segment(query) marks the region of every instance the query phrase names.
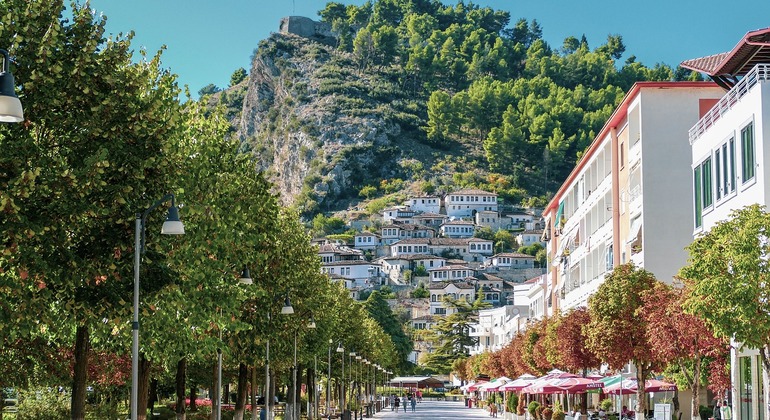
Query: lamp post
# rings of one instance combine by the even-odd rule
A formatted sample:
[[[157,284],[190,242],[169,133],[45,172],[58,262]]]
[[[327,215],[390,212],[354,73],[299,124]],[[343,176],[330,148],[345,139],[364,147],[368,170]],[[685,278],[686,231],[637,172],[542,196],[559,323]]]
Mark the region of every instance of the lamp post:
[[[345,410],[345,385],[344,362],[344,357],[345,359],[344,348],[340,342],[336,351],[336,352],[341,354],[341,364],[342,362],[341,370],[341,374],[342,382],[341,380],[340,404],[340,408],[344,416]]]
[[[327,387],[326,410],[327,417],[331,418],[330,410],[331,390],[331,372],[332,368],[331,359],[331,351],[333,340],[329,338],[328,357],[328,366]]]
[[[162,225],[161,234],[176,235],[184,234],[184,227],[179,218],[178,209],[175,204],[175,198],[173,194],[167,194],[151,206],[141,214],[137,213],[135,223],[134,281],[133,302],[132,339],[132,376],[131,399],[131,420],[137,420],[139,369],[139,310],[140,270],[141,256],[145,251],[145,227],[147,218],[150,212],[169,200],[171,201],[166,220]],[[7,53],[2,49],[6,64],[8,60]],[[7,83],[4,79],[3,83]]]
[[[270,408],[270,370],[269,366],[270,344],[269,334],[268,333],[266,343],[265,372],[265,386],[263,394],[264,402],[264,410],[266,413],[267,420],[272,420],[272,414]],[[239,282],[244,285],[249,285],[254,284],[248,268],[245,265],[239,277]],[[290,315],[294,313],[294,310],[287,295],[281,310],[281,315]],[[268,325],[271,319],[269,307],[268,307],[267,317]],[[252,417],[256,416],[256,410],[252,410]]]
[[[3,57],[3,64],[0,70],[0,122],[10,122],[14,123],[23,121],[23,111],[21,103],[15,92],[15,81],[10,69],[10,64],[11,60],[8,51],[0,48],[0,53]]]
[[[299,404],[296,397],[297,391],[297,343],[299,326],[294,330],[293,366],[292,371],[292,385],[291,389],[292,395],[292,403],[290,420],[299,420]],[[311,329],[317,328],[316,327],[314,319],[311,315],[311,319],[306,326]],[[290,307],[290,304],[287,296],[286,301]]]

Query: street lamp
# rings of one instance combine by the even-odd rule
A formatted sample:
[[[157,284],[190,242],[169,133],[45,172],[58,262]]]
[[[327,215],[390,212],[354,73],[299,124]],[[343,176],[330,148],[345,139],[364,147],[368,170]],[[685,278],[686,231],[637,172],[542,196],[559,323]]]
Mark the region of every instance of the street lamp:
[[[341,354],[341,359],[342,365],[341,370],[342,386],[340,396],[340,408],[344,415],[345,409],[345,383],[344,364],[345,352],[344,348],[340,342],[336,350],[336,352]]]
[[[333,341],[330,337],[329,341],[328,354],[328,368],[327,387],[326,410],[327,417],[331,418],[330,410],[331,390],[331,372],[332,368],[331,361],[331,352]]]
[[[289,416],[290,420],[299,420],[299,404],[296,397],[297,391],[297,341],[299,328],[295,328],[294,335],[294,347],[292,375],[292,385],[291,392],[293,404],[291,410],[292,415]],[[312,315],[310,320],[306,326],[311,329],[315,329],[316,325]],[[283,308],[291,308],[291,312],[293,314],[293,309],[290,305],[288,296],[286,299],[287,304]]]
[[[138,398],[139,364],[139,310],[140,270],[141,256],[145,251],[145,225],[149,213],[170,199],[171,201],[166,220],[162,225],[161,234],[174,235],[184,234],[184,227],[179,217],[174,194],[167,194],[151,206],[141,214],[137,213],[135,223],[134,281],[132,333],[132,377],[131,400],[131,420],[137,420]],[[1,49],[6,63],[8,62],[7,53]],[[3,79],[2,84],[8,83]]]
[[[10,69],[10,57],[8,51],[0,48],[0,53],[3,57],[3,64],[0,70],[0,122],[20,122],[24,120],[22,105],[15,92],[15,81]]]

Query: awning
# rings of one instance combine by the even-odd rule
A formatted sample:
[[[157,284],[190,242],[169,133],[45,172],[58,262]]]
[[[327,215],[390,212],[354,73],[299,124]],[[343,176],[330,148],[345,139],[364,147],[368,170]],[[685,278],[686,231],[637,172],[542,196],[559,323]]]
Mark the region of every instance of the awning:
[[[501,377],[494,380],[481,385],[478,390],[488,392],[493,392],[498,391],[500,387],[506,384],[512,380],[506,377]]]
[[[641,230],[642,226],[642,222],[641,217],[636,217],[632,222],[627,239],[627,243],[632,243],[636,241]]]
[[[577,393],[583,393],[589,390],[602,388],[605,384],[598,380],[580,377],[572,377],[570,378],[554,378],[539,384],[533,384],[523,390],[526,392],[536,394],[553,394],[562,393],[566,394]]]
[[[516,379],[498,388],[499,391],[512,391],[517,392],[529,385],[537,379],[535,376],[528,374],[524,374]]]
[[[559,227],[561,223],[561,218],[563,213],[564,207],[564,201],[562,201],[559,205],[556,215],[555,221],[554,222],[555,226]]]
[[[610,395],[624,395],[637,393],[638,389],[638,381],[634,378],[629,378],[608,386],[604,387],[604,393]],[[665,392],[678,390],[675,384],[653,379],[645,380],[645,392]]]

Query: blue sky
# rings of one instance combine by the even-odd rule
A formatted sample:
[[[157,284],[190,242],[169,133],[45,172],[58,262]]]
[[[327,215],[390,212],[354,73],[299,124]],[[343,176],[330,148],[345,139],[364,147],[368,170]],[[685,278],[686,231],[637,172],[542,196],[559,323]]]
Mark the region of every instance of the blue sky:
[[[608,34],[621,34],[626,46],[626,56],[633,53],[643,64],[650,65],[660,62],[674,66],[684,60],[730,50],[746,32],[770,26],[770,0],[752,0],[731,5],[722,1],[705,0],[700,2],[671,0],[625,1],[593,0],[476,0],[476,4],[510,12],[512,23],[520,18],[535,19],[541,24],[545,40],[557,48],[567,36],[586,36],[592,48],[604,42]],[[200,88],[211,83],[225,88],[233,71],[240,67],[250,70],[250,58],[259,41],[276,31],[281,17],[295,15],[317,18],[317,13],[327,1],[314,0],[91,0],[91,7],[108,18],[107,33],[112,34],[133,30],[136,34],[132,44],[135,49],[143,47],[152,54],[165,44],[168,49],[162,54],[164,67],[179,75],[179,86],[189,85],[194,97]],[[345,4],[361,4],[364,0],[338,1]],[[444,0],[445,5],[457,3]]]

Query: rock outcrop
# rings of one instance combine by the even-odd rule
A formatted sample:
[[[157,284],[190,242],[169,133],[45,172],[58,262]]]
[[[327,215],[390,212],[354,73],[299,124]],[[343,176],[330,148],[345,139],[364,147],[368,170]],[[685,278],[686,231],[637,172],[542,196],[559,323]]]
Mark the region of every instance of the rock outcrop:
[[[355,197],[362,186],[378,183],[380,179],[395,177],[402,171],[399,162],[404,156],[404,150],[393,142],[410,142],[410,132],[417,133],[417,127],[404,128],[402,123],[389,116],[395,112],[393,101],[400,97],[389,88],[386,92],[378,92],[377,87],[393,85],[382,74],[357,71],[353,58],[337,49],[309,38],[296,35],[294,31],[317,34],[310,26],[303,29],[295,24],[299,21],[293,17],[287,20],[286,33],[275,33],[261,43],[254,55],[238,129],[244,150],[251,150],[257,157],[260,165],[277,187],[285,204],[297,204],[300,209],[307,212],[338,207],[337,201]]]

